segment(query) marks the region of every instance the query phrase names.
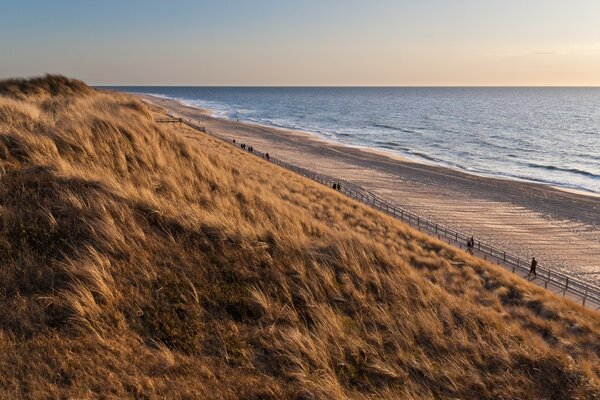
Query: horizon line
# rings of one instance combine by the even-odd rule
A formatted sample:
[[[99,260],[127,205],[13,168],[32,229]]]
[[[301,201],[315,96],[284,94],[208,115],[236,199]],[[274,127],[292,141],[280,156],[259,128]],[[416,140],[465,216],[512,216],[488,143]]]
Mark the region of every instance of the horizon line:
[[[89,84],[93,87],[174,87],[172,88],[185,87],[228,88],[600,88],[600,85],[259,85],[255,84],[249,85],[220,85],[184,84],[143,84],[139,85],[133,84]]]

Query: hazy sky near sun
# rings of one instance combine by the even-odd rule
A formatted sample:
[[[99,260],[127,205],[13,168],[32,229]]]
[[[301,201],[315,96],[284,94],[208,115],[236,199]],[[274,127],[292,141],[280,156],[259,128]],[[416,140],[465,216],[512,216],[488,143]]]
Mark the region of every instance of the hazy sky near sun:
[[[0,78],[58,73],[82,79],[91,84],[174,85],[600,85],[600,0],[233,0],[105,0],[101,1],[73,0],[0,0]]]

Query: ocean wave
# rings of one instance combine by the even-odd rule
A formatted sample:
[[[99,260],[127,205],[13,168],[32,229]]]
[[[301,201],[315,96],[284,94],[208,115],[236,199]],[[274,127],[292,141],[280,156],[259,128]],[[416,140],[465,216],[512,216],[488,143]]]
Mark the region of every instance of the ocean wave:
[[[421,133],[419,132],[411,129],[398,127],[393,126],[384,124],[372,123],[374,124],[371,124],[373,127],[386,129],[405,133]]]
[[[407,154],[410,156],[414,156],[425,160],[430,161],[436,164],[440,164],[449,166],[453,166],[461,168],[463,168],[464,167],[458,165],[454,165],[446,160],[444,160],[422,152],[403,147],[399,147],[398,149]]]
[[[492,177],[497,176],[527,182],[535,183],[559,187],[559,188],[572,189],[590,193],[599,193],[599,191],[593,189],[586,185],[582,184],[577,184],[569,182],[555,180],[539,177],[534,177],[526,175],[511,173],[500,172],[486,173],[484,171],[483,175]]]
[[[378,146],[379,146],[387,148],[394,149],[399,147],[399,144],[395,142],[387,141],[374,141],[373,143]]]
[[[600,175],[587,171],[576,168],[560,167],[559,166],[547,165],[532,163],[528,163],[527,166],[532,168],[548,170],[549,171],[556,171],[560,172],[571,173],[596,179],[600,179]]]
[[[155,97],[168,100],[175,100],[179,101],[179,99],[168,96],[163,94],[155,93],[148,93],[149,96]]]

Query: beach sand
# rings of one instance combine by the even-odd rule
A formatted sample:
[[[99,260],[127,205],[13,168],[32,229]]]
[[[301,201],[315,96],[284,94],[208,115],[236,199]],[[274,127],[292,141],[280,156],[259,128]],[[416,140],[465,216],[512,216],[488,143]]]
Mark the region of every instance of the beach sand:
[[[211,117],[207,111],[186,106],[176,101],[144,95],[138,95],[145,100],[184,118],[193,118],[209,130],[248,145],[294,164],[356,183],[417,214],[475,237],[526,259],[534,256],[544,265],[598,285],[600,281],[600,198],[539,184],[478,176],[447,168],[419,163],[376,150],[351,147],[324,140],[308,133],[262,126]]]

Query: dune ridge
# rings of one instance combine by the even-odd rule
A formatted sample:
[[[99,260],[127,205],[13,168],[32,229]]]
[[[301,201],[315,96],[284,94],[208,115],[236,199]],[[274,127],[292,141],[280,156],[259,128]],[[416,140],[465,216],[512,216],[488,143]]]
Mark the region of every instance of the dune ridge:
[[[0,398],[246,398],[250,399],[375,398],[595,398],[600,396],[600,318],[596,314],[546,292],[332,191],[184,126],[161,126],[153,121],[163,112],[128,96],[94,90],[80,82],[57,76],[0,82],[0,364]]]

